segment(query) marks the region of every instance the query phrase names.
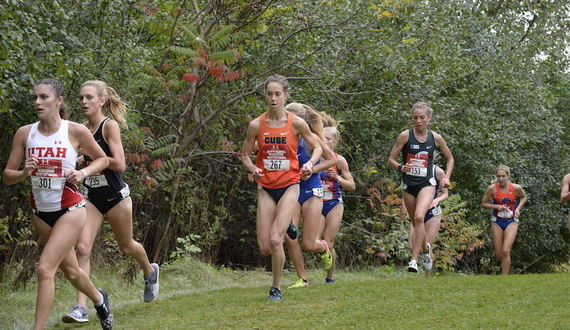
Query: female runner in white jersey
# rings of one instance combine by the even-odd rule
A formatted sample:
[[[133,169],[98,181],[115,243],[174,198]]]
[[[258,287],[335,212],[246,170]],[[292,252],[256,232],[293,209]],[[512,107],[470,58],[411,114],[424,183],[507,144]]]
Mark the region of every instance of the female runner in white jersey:
[[[85,201],[79,192],[76,184],[87,176],[102,170],[109,165],[104,153],[85,126],[65,120],[67,116],[63,98],[63,85],[56,79],[42,79],[33,86],[33,102],[39,119],[36,123],[20,127],[15,135],[10,156],[4,174],[3,181],[8,185],[16,184],[30,177],[32,185],[31,203],[34,212],[33,222],[45,244],[38,263],[37,270],[38,292],[36,306],[34,330],[44,329],[55,297],[55,273],[58,267],[64,272],[65,276],[74,286],[93,301],[103,329],[111,330],[114,324],[108,301],[107,292],[103,289],[96,289],[89,277],[79,266],[73,247],[86,223]],[[79,148],[94,160],[89,166],[81,170],[74,170]],[[19,170],[22,158],[26,158],[23,170]]]

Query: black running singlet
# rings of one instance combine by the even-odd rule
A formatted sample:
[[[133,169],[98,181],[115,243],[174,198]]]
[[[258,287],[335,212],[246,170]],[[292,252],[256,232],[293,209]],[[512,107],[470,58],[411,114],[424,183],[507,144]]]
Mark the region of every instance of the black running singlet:
[[[436,146],[432,131],[428,129],[428,137],[425,143],[420,143],[416,138],[414,134],[414,129],[409,129],[409,138],[402,151],[403,161],[406,164],[412,164],[412,169],[410,172],[402,174],[402,179],[405,184],[409,186],[418,186],[430,181],[433,176],[433,154]]]
[[[83,181],[83,185],[90,191],[96,190],[95,191],[108,195],[112,195],[126,186],[122,178],[122,174],[114,171],[108,168],[106,168],[101,172],[96,173],[89,176]],[[110,148],[103,135],[103,130],[104,124],[111,118],[105,118],[101,123],[93,136],[95,140],[103,150],[107,157],[113,157]],[[84,167],[89,165],[91,163],[92,159],[86,155],[84,157]]]

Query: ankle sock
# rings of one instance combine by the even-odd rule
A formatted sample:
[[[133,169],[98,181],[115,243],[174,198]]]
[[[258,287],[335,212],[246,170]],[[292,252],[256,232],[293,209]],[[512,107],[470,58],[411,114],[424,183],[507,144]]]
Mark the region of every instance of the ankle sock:
[[[100,296],[100,300],[99,302],[94,304],[96,306],[94,307],[99,307],[103,305],[104,301],[103,295],[99,292]]]

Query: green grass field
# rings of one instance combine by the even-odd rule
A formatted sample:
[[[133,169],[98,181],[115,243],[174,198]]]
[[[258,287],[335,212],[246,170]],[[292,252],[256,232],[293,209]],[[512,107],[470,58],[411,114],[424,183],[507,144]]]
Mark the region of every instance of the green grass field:
[[[142,301],[142,281],[130,286],[121,279],[119,270],[103,272],[105,276],[93,277],[96,285],[108,289],[115,318],[115,329],[392,329],[570,329],[568,313],[570,287],[568,274],[549,274],[501,276],[495,275],[481,276],[439,275],[426,280],[421,273],[413,274],[387,267],[372,271],[338,272],[336,285],[324,285],[324,271],[309,270],[309,288],[285,289],[296,280],[294,274],[285,274],[283,282],[284,301],[278,302],[266,302],[271,276],[266,271],[238,272],[225,269],[218,270],[193,260],[187,260],[163,267],[161,274],[161,291],[158,300],[147,304]],[[28,329],[32,326],[36,290],[31,283],[25,291],[11,292],[6,285],[0,288],[0,307],[1,329]],[[47,329],[100,329],[94,309],[89,305],[90,323],[82,325],[63,324],[58,320],[74,303],[74,290],[64,279],[58,279],[58,291]]]

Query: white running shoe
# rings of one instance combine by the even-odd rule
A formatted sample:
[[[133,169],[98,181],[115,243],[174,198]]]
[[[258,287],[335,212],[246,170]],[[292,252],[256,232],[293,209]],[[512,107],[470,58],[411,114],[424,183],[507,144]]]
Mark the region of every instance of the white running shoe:
[[[432,254],[432,249],[430,244],[428,243],[426,243],[428,248],[428,252],[423,254],[423,265],[426,270],[431,270],[433,265]]]
[[[408,272],[412,272],[416,273],[418,272],[418,268],[416,260],[411,260],[409,263],[408,269],[407,267]]]
[[[88,312],[86,308],[80,305],[75,305],[77,306],[73,306],[72,311],[69,313],[64,314],[62,317],[62,322],[67,323],[85,323],[89,321],[88,318]]]
[[[145,286],[144,293],[143,297],[145,302],[150,302],[154,300],[157,296],[159,291],[159,272],[160,270],[158,264],[152,263],[151,265],[154,270],[149,279],[145,278],[144,280]]]

